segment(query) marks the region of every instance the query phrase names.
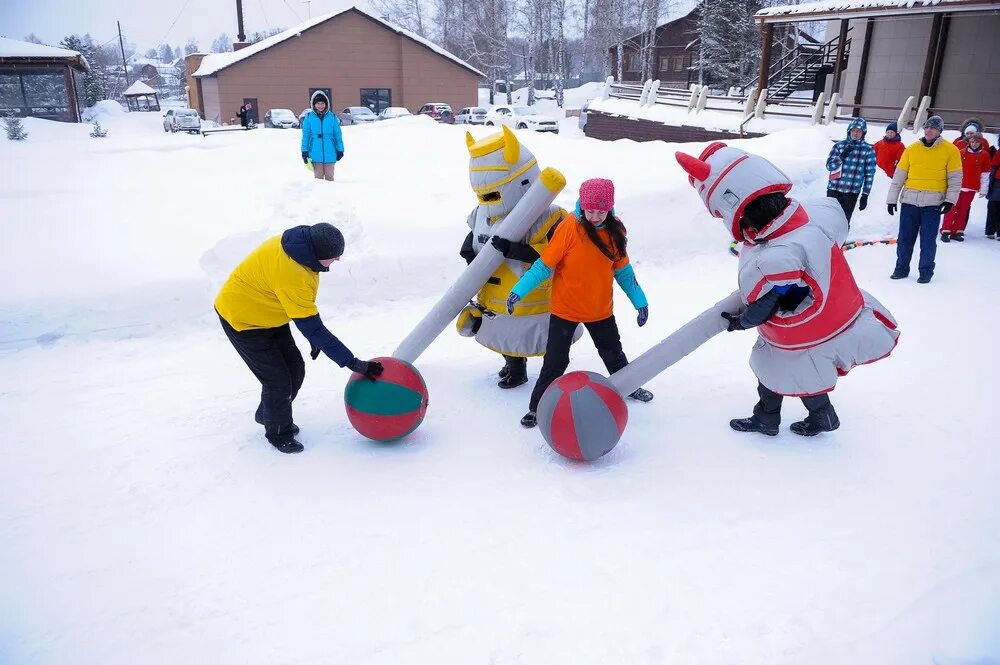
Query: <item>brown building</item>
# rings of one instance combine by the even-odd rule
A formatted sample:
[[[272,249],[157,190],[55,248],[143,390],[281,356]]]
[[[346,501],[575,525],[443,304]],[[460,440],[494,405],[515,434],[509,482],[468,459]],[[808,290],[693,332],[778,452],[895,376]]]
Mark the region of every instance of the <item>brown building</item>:
[[[647,79],[659,79],[663,87],[687,87],[691,83],[697,83],[698,41],[699,3],[687,1],[672,9],[672,16],[667,16],[669,20],[656,28],[654,42],[644,48],[649,33],[641,33],[609,48],[610,72],[617,71],[618,48],[623,50],[623,64],[622,81],[643,81]],[[645,64],[643,58],[650,58]]]
[[[190,55],[187,59],[189,104],[207,120],[227,122],[233,119],[241,105],[251,101],[258,123],[268,109],[287,108],[297,114],[308,107],[311,94],[318,89],[331,94],[332,110],[339,112],[349,106],[367,106],[377,113],[387,106],[404,106],[414,113],[426,102],[448,103],[455,109],[478,104],[478,84],[484,74],[452,54],[413,33],[357,8],[348,9],[312,19],[274,36],[231,53]]]
[[[80,122],[81,114],[79,95],[83,92],[82,75],[89,70],[89,65],[83,56],[75,51],[5,38],[0,38],[0,115],[6,116],[11,113],[22,117],[31,116],[60,121]]]

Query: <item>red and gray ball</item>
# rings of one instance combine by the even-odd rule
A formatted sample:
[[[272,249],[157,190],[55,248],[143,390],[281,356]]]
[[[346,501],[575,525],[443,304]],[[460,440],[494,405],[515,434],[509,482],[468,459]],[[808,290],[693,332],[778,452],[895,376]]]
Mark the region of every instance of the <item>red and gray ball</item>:
[[[628,410],[623,399],[607,378],[597,373],[581,371],[575,371],[560,377],[547,388],[540,401],[537,412],[538,425],[543,436],[552,449],[564,457],[579,461],[593,461],[608,453],[616,446],[627,424]]]

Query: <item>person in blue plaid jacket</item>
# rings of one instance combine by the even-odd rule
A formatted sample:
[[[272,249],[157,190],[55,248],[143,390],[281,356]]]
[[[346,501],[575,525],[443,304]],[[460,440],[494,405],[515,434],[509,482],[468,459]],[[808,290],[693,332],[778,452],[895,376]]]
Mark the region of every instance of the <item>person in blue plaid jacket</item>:
[[[830,173],[826,196],[837,199],[842,207],[849,224],[856,204],[860,196],[859,211],[866,209],[876,170],[876,155],[872,146],[864,140],[867,130],[867,122],[862,118],[855,118],[849,123],[846,139],[836,143],[831,150],[826,163],[827,168]]]

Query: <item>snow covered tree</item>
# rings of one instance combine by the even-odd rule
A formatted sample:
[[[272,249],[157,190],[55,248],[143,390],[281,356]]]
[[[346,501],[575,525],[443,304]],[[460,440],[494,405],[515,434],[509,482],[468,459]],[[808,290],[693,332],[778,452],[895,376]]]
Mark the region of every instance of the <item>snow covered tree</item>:
[[[27,139],[28,133],[24,130],[21,118],[16,115],[15,111],[11,110],[7,114],[3,119],[3,124],[8,140],[21,141]]]
[[[156,57],[163,63],[171,63],[174,59],[173,50],[169,44],[163,43],[158,46],[155,57]]]
[[[199,47],[197,41],[193,37],[188,39],[184,47],[183,52],[184,55],[188,55],[199,51]]]
[[[216,53],[230,52],[233,50],[232,43],[232,39],[228,34],[224,33],[212,41],[211,52]]]
[[[36,44],[44,44],[40,38],[34,33],[31,33],[24,37],[24,41]]]
[[[93,124],[93,128],[89,135],[93,138],[102,138],[106,137],[108,133],[106,129],[102,128],[99,122],[95,120]]]
[[[247,40],[251,44],[259,42],[284,31],[284,29],[279,27],[269,28],[262,31],[256,31],[248,35]]]
[[[430,26],[428,19],[428,8],[423,0],[371,0],[370,4],[377,14],[389,21],[407,29],[423,37],[427,37]]]
[[[714,87],[726,89],[733,86],[743,86],[757,71],[760,49],[759,31],[753,17],[763,6],[762,0],[707,0],[703,3],[699,26],[701,37],[699,64],[705,83]]]

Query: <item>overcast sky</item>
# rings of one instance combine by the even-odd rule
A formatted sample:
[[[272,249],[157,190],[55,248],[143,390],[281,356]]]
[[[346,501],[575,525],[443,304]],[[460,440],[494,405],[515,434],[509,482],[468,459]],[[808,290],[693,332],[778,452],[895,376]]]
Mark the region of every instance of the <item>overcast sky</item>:
[[[55,46],[65,35],[90,33],[97,42],[105,42],[117,38],[116,21],[121,21],[123,36],[143,52],[165,41],[174,47],[183,45],[194,36],[202,50],[208,50],[212,42],[220,33],[228,33],[234,40],[237,32],[236,0],[80,0],[0,0],[0,36],[21,39],[33,32],[44,42]],[[314,0],[309,4],[296,0],[243,0],[244,24],[247,33],[272,27],[289,28],[308,17],[339,10],[351,5],[367,6],[364,0]]]

